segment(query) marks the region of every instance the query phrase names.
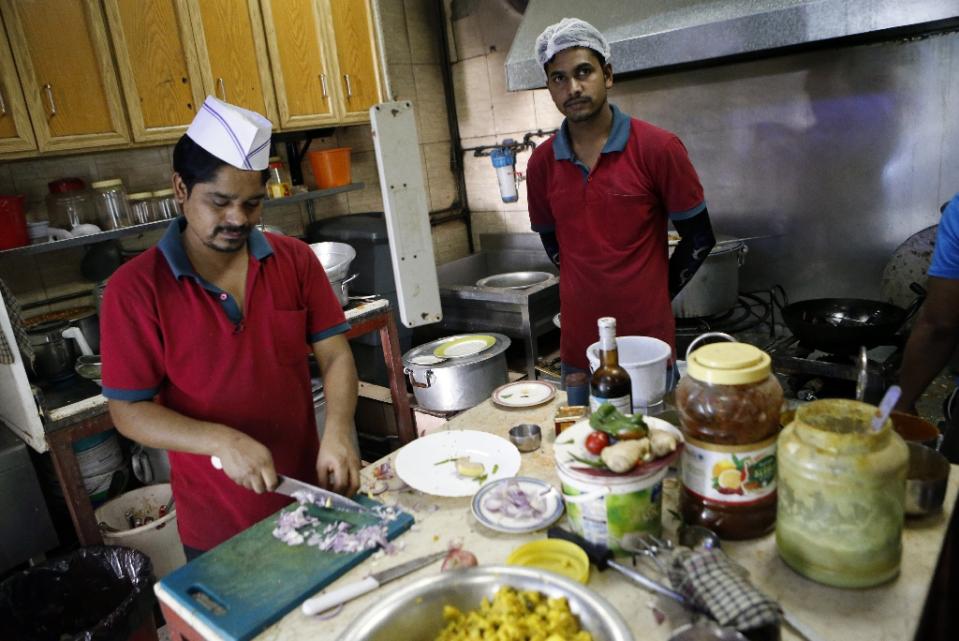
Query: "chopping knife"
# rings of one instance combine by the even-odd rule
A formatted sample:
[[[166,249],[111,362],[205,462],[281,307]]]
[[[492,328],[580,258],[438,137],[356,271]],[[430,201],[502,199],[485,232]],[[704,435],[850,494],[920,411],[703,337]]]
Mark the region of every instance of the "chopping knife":
[[[305,492],[320,498],[315,504],[328,509],[334,508],[341,511],[363,514],[373,514],[372,510],[359,503],[334,492],[277,473],[279,485],[271,491],[296,498],[294,494],[298,492]],[[212,456],[211,461],[214,468],[222,470],[222,463],[218,456]]]
[[[442,551],[414,559],[394,567],[373,574],[361,580],[308,599],[301,606],[301,610],[305,615],[310,616],[320,613],[367,593],[388,582],[406,575],[419,569],[447,555],[449,551]]]

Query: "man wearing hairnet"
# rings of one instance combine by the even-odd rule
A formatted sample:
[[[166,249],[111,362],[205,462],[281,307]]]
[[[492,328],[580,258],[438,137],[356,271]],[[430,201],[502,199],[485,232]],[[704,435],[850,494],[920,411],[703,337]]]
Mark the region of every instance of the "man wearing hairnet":
[[[616,317],[618,334],[654,336],[674,346],[675,326],[670,302],[691,279],[715,243],[701,185],[682,142],[674,134],[627,115],[606,100],[613,81],[609,44],[597,29],[582,20],[567,18],[545,29],[536,41],[536,55],[546,74],[548,90],[557,108],[566,117],[559,131],[533,152],[527,168],[529,213],[532,229],[540,234],[548,255],[561,271],[560,287],[562,320],[561,355],[564,374],[588,368],[586,348],[597,339],[596,319],[605,316]],[[667,230],[670,220],[681,238],[672,255],[668,256]]]

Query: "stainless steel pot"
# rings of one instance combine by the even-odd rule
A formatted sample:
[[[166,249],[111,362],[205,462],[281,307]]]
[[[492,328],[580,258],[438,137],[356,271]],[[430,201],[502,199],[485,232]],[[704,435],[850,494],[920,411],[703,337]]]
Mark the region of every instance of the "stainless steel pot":
[[[349,303],[348,288],[348,284],[352,281],[357,278],[359,274],[355,274],[343,279],[330,282],[338,301],[342,307],[345,307]]]
[[[691,318],[711,316],[726,312],[737,303],[739,292],[739,269],[742,265],[748,249],[745,243],[729,236],[719,236],[717,244],[710,253],[692,279],[672,302],[673,315],[679,318]]]
[[[508,382],[505,352],[511,341],[506,335],[494,333],[485,333],[495,339],[495,343],[481,352],[468,357],[440,359],[434,356],[434,351],[442,345],[469,335],[450,336],[414,348],[403,355],[404,372],[409,378],[418,405],[426,409],[436,411],[458,411],[470,408],[487,399],[496,388]]]
[[[55,382],[67,379],[74,374],[74,365],[80,353],[75,341],[64,337],[62,333],[70,328],[70,324],[64,320],[56,320],[37,324],[26,331],[29,341],[34,351],[34,358],[32,369],[35,376],[44,381]]]

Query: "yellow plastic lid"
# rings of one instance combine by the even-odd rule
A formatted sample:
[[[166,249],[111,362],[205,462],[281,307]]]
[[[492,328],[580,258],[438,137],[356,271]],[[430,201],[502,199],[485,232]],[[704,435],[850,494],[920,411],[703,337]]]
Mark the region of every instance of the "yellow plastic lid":
[[[507,565],[513,565],[538,568],[554,572],[572,579],[584,584],[588,582],[590,569],[588,557],[580,547],[568,541],[559,539],[542,539],[525,544],[515,549],[506,560]]]
[[[153,197],[161,198],[162,197],[168,197],[173,195],[174,193],[173,189],[167,188],[169,189],[165,189],[159,190],[152,192]]]
[[[128,199],[132,201],[136,201],[148,199],[153,197],[153,192],[136,192],[128,195]]]
[[[706,345],[695,350],[690,356],[687,363],[687,373],[694,379],[711,384],[737,385],[760,382],[771,374],[771,359],[768,354],[751,345],[737,342],[723,342]]]
[[[95,189],[104,189],[112,187],[122,186],[122,179],[117,178],[113,179],[110,179],[94,182],[91,183],[91,187]]]

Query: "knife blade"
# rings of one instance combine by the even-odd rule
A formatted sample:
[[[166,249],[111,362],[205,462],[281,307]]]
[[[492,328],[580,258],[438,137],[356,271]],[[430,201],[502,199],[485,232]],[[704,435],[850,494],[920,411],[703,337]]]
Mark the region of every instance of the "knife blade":
[[[302,492],[311,494],[317,499],[313,502],[320,507],[362,514],[374,514],[371,509],[359,503],[337,493],[277,473],[279,485],[271,491],[296,498],[295,493]],[[218,456],[212,456],[211,461],[214,468],[222,470],[222,463]]]
[[[449,551],[442,551],[411,560],[380,572],[374,573],[361,580],[305,600],[301,606],[301,610],[305,615],[310,616],[326,611],[336,606],[358,597],[379,587],[388,582],[409,574],[446,556]]]

